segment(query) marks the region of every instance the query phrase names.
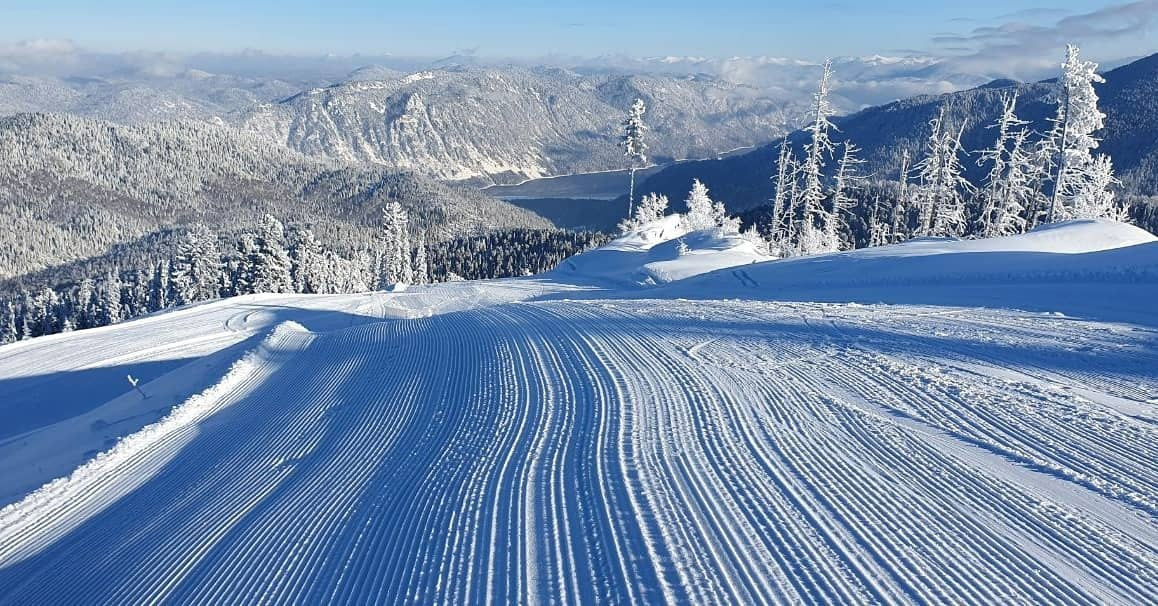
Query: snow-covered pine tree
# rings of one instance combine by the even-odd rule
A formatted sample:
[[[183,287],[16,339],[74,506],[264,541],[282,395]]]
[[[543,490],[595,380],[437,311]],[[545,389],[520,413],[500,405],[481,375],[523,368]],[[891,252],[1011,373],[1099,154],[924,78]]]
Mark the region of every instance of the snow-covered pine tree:
[[[1004,178],[1004,187],[993,220],[993,234],[998,236],[1018,234],[1026,232],[1031,208],[1035,206],[1036,193],[1033,184],[1035,165],[1033,153],[1028,144],[1029,130],[1023,128],[1017,131],[1012,140],[1008,158],[1008,164]]]
[[[12,343],[19,340],[20,336],[18,332],[16,312],[15,304],[10,301],[5,301],[2,310],[0,310],[0,345]]]
[[[293,229],[293,241],[289,253],[291,265],[291,274],[294,292],[310,294],[324,293],[324,251],[310,228],[302,227]]]
[[[251,255],[252,281],[253,292],[262,293],[286,293],[292,291],[291,264],[284,242],[284,225],[272,215],[265,214],[254,242],[256,249]]]
[[[797,218],[803,213],[803,202],[801,198],[800,180],[801,166],[790,149],[787,160],[789,166],[788,177],[789,181],[785,212],[782,218],[780,235],[778,239],[781,256],[786,257],[799,252],[800,223]]]
[[[660,219],[665,215],[669,202],[665,195],[649,193],[643,196],[631,217],[624,219],[618,226],[620,233],[625,234],[646,224]]]
[[[35,299],[36,311],[36,325],[34,329],[41,335],[55,334],[60,331],[64,318],[62,314],[60,296],[53,288],[43,287]]]
[[[1025,204],[1024,191],[1017,187],[1012,187],[1016,181],[1023,181],[1028,159],[1023,150],[1028,122],[1020,119],[1016,113],[1017,94],[1013,93],[1002,97],[1003,111],[997,122],[988,128],[997,128],[997,136],[994,147],[981,151],[977,166],[991,165],[982,193],[982,208],[978,218],[977,233],[984,238],[1019,232],[1020,217]]]
[[[170,266],[169,287],[173,304],[181,305],[218,297],[219,274],[221,270],[221,262],[217,244],[217,237],[203,224],[192,224],[179,241]]]
[[[409,220],[406,212],[398,200],[392,200],[383,207],[382,240],[381,257],[378,284],[380,288],[401,283],[410,283],[413,279],[413,274],[409,236]]]
[[[687,212],[684,216],[682,222],[684,229],[691,231],[707,229],[718,227],[712,201],[709,195],[708,189],[699,179],[694,179],[692,187],[686,199]]]
[[[155,266],[153,270],[149,286],[149,294],[148,307],[149,311],[157,311],[169,307],[170,302],[169,298],[170,288],[169,281],[170,265],[168,260],[162,258]]]
[[[859,167],[865,161],[857,157],[858,147],[849,140],[842,143],[843,150],[834,182],[832,207],[831,212],[826,213],[823,225],[823,245],[825,250],[833,251],[845,248],[848,227],[844,217],[846,213],[856,206],[857,200],[852,194],[864,179],[859,173]],[[847,239],[848,248],[852,248],[851,235]]]
[[[885,245],[889,243],[891,228],[890,222],[886,222],[887,212],[882,207],[882,201],[880,195],[875,195],[871,205],[869,221],[869,231],[868,246],[872,247]]]
[[[624,155],[628,159],[630,176],[628,217],[632,216],[634,199],[635,174],[640,165],[646,164],[647,160],[646,156],[647,146],[644,140],[644,134],[647,129],[642,117],[646,111],[646,106],[642,99],[636,98],[629,111],[628,117],[622,123],[623,131],[619,145],[624,148]]]
[[[641,199],[636,216],[641,225],[653,222],[663,218],[666,214],[669,205],[669,201],[666,195],[653,193],[649,193]]]
[[[115,324],[119,322],[124,318],[122,310],[121,296],[122,292],[122,283],[120,279],[118,270],[113,270],[108,272],[98,287],[99,295],[97,303],[98,307],[98,325],[103,326]]]
[[[891,212],[891,229],[889,235],[889,242],[894,244],[908,238],[908,211],[911,205],[908,198],[909,190],[909,178],[911,159],[908,150],[903,150],[902,155],[902,161],[898,177],[898,193]]]
[[[415,285],[426,285],[430,283],[430,275],[426,236],[425,232],[419,231],[416,238],[413,271],[414,276],[413,281]]]
[[[772,201],[771,234],[773,241],[778,239],[784,234],[781,226],[783,219],[788,214],[786,205],[789,200],[789,188],[787,180],[791,174],[789,165],[791,150],[788,144],[788,138],[784,137],[781,142],[777,160],[777,169],[775,177],[774,196]]]
[[[1069,215],[1073,218],[1108,218],[1124,222],[1128,217],[1127,208],[1116,203],[1113,188],[1121,183],[1115,178],[1111,158],[1106,155],[1097,155],[1085,170],[1079,186],[1073,194],[1072,208]]]
[[[823,230],[830,219],[828,212],[822,205],[826,196],[823,181],[823,171],[826,164],[826,157],[835,150],[829,134],[835,128],[830,121],[833,111],[829,98],[832,74],[831,60],[826,60],[823,66],[822,76],[817,90],[813,97],[812,122],[804,129],[809,135],[810,139],[805,149],[805,156],[802,167],[804,186],[801,196],[803,211],[799,233],[799,249],[804,254],[812,254],[834,250],[826,240]]]
[[[955,132],[948,129],[944,123],[944,107],[930,123],[932,131],[928,145],[928,156],[914,167],[919,171],[919,185],[917,203],[919,214],[918,235],[933,236],[961,236],[966,225],[965,214],[965,192],[972,191],[973,187],[963,176],[963,169],[959,157],[963,152],[960,141],[965,125]]]
[[[79,282],[74,299],[74,308],[73,315],[75,318],[77,328],[90,328],[95,326],[96,292],[93,281],[89,278],[84,278]]]
[[[232,295],[254,294],[255,271],[259,251],[257,243],[257,238],[254,234],[246,232],[239,237],[237,244],[237,251],[235,257],[231,260],[229,268]]]
[[[1075,199],[1081,196],[1088,200],[1099,196],[1085,194],[1092,180],[1105,177],[1099,174],[1107,165],[1095,166],[1092,150],[1098,148],[1099,140],[1093,135],[1103,128],[1105,116],[1097,107],[1098,97],[1092,85],[1106,81],[1096,73],[1097,63],[1080,59],[1080,49],[1074,45],[1067,45],[1067,58],[1063,64],[1059,83],[1061,91],[1054,132],[1058,152],[1053,194],[1050,203],[1047,221],[1064,220],[1075,216]]]
[[[26,340],[34,337],[32,326],[33,322],[32,316],[34,307],[31,295],[25,291],[21,291],[19,296],[21,303],[18,315],[18,331],[20,336],[20,340]]]

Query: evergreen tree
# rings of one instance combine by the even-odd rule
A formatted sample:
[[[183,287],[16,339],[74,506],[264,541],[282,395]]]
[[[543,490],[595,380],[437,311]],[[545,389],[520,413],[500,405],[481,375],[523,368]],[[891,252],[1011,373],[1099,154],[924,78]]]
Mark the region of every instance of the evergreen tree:
[[[929,154],[915,167],[919,172],[919,186],[917,194],[917,206],[919,213],[918,235],[930,236],[961,236],[966,226],[965,213],[965,193],[972,191],[973,187],[964,177],[959,157],[963,152],[960,141],[964,126],[955,133],[947,128],[944,122],[944,107],[936,118],[931,121],[932,132],[928,144]]]
[[[908,238],[908,211],[910,207],[908,197],[911,159],[908,150],[902,152],[902,162],[898,177],[898,191],[891,215],[891,228],[889,236],[889,242],[894,244]]]
[[[826,156],[830,155],[834,149],[829,132],[835,128],[830,121],[833,111],[829,98],[832,74],[831,61],[826,59],[818,89],[813,98],[812,122],[805,130],[811,138],[805,149],[805,158],[802,168],[804,187],[802,194],[803,215],[799,232],[799,249],[804,254],[811,254],[833,250],[822,233],[830,217],[823,207],[825,192],[823,184],[823,171],[826,164]]]
[[[789,165],[791,153],[787,137],[784,137],[781,142],[777,162],[777,169],[775,178],[775,187],[772,208],[771,227],[772,237],[774,241],[782,237],[783,233],[781,226],[783,220],[789,213],[786,205],[789,201],[789,192],[788,179],[791,174]]]
[[[234,295],[243,295],[255,293],[256,268],[258,263],[259,249],[256,236],[251,233],[243,233],[237,244],[237,255],[231,260],[229,271],[231,275],[232,291]]]
[[[293,290],[300,293],[315,294],[324,292],[324,253],[321,245],[309,228],[301,228],[294,231],[293,245],[290,250],[291,270],[293,281]]]
[[[33,305],[31,295],[25,291],[21,291],[20,295],[20,299],[22,303],[18,318],[19,318],[18,330],[21,340],[26,340],[34,337],[32,326],[33,320],[32,321]]]
[[[998,122],[989,128],[997,128],[998,134],[994,147],[981,153],[978,165],[992,164],[981,193],[983,205],[978,220],[977,233],[983,237],[989,237],[1019,233],[1024,230],[1024,221],[1021,216],[1028,202],[1027,171],[1032,170],[1032,164],[1024,149],[1027,136],[1026,121],[1019,119],[1016,114],[1017,94],[1003,96],[1003,112]]]
[[[626,233],[660,219],[665,215],[668,205],[668,198],[662,194],[648,193],[642,197],[633,214],[630,218],[624,219],[618,226],[621,233]]]
[[[425,233],[421,231],[417,234],[415,250],[415,256],[413,265],[414,277],[414,284],[419,285],[425,285],[430,283],[430,275],[429,264],[427,254],[427,246]]]
[[[630,176],[628,217],[632,216],[634,200],[635,173],[639,166],[647,162],[646,154],[647,146],[644,140],[644,134],[647,129],[643,121],[643,116],[646,110],[646,106],[642,100],[637,98],[631,106],[628,117],[623,123],[624,130],[621,137],[620,146],[624,148],[624,154],[628,159]]]
[[[83,278],[79,284],[75,295],[73,316],[75,317],[75,324],[77,328],[90,328],[96,326],[96,292],[94,284],[92,280],[88,278]]]
[[[1085,170],[1080,187],[1075,189],[1070,215],[1074,218],[1106,218],[1123,221],[1128,218],[1127,210],[1116,203],[1113,188],[1121,183],[1115,178],[1111,158],[1106,155],[1098,155]]]
[[[1087,200],[1102,198],[1095,192],[1089,192],[1092,180],[1104,178],[1098,174],[1110,164],[1095,165],[1092,150],[1098,147],[1100,141],[1093,135],[1103,127],[1105,116],[1097,107],[1098,98],[1093,85],[1106,82],[1097,72],[1097,63],[1081,60],[1078,47],[1067,44],[1067,56],[1059,82],[1061,93],[1053,134],[1056,142],[1052,146],[1057,152],[1056,174],[1047,220],[1051,222],[1075,217],[1075,200],[1081,196]]]
[[[290,269],[291,264],[284,243],[284,228],[281,222],[268,213],[264,217],[255,241],[256,249],[251,256],[251,263],[253,280],[252,284],[253,292],[262,293],[287,293],[293,290]]]
[[[98,324],[104,326],[118,323],[124,319],[121,300],[122,283],[116,270],[107,273],[104,279],[99,285],[98,308]]]
[[[216,298],[218,294],[221,266],[216,236],[204,225],[194,223],[186,232],[178,242],[175,254],[170,265],[170,277],[169,282],[172,302],[177,305],[183,305],[198,301]]]
[[[170,283],[169,279],[170,271],[170,262],[166,259],[161,259],[154,267],[149,286],[149,290],[148,307],[149,311],[158,311],[170,307]]]
[[[864,179],[859,173],[857,168],[865,162],[855,155],[860,150],[850,141],[845,141],[834,184],[833,197],[833,207],[830,213],[826,213],[826,219],[823,224],[824,230],[823,246],[825,250],[833,251],[845,248],[842,236],[847,230],[847,224],[843,216],[853,209],[857,201],[851,194]],[[847,247],[853,247],[850,240]]]
[[[684,228],[689,231],[708,229],[716,227],[714,207],[707,188],[701,181],[695,179],[686,201],[687,211],[682,221]]]
[[[409,220],[406,212],[397,200],[392,200],[384,207],[383,212],[381,261],[378,282],[380,288],[395,284],[413,282],[413,270],[411,262],[411,250],[409,238]]]
[[[4,301],[3,307],[0,311],[0,346],[14,342],[20,339],[17,324],[16,306],[10,301]]]

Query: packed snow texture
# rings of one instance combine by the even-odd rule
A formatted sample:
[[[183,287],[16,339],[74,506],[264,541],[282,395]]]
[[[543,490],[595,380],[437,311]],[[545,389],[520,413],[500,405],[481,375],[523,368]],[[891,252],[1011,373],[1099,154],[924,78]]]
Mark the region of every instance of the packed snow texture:
[[[713,232],[684,233],[672,221],[653,224],[536,278],[417,287],[396,292],[335,296],[251,296],[197,305],[110,327],[41,338],[1,347],[0,351],[0,603],[268,602],[341,603],[565,601],[734,603],[791,602],[1155,603],[1158,596],[1158,313],[1158,241],[1137,229],[1110,222],[1073,222],[1023,236],[983,241],[929,241],[809,258],[767,262],[741,240]],[[144,399],[124,378],[141,377]]]

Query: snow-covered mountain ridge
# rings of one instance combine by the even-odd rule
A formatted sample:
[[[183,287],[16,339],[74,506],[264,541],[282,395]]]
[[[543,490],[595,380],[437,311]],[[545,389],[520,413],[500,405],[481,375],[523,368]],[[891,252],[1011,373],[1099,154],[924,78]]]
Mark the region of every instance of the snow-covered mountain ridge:
[[[921,242],[780,261],[762,261],[739,240],[712,231],[688,233],[669,217],[536,277],[351,295],[255,295],[191,306],[108,327],[45,337],[0,347],[0,520],[0,602],[141,601],[497,602],[546,598],[592,602],[953,602],[1148,603],[1158,600],[1157,528],[1158,366],[1158,240],[1131,226],[1105,221],[1072,222],[1008,239]]]

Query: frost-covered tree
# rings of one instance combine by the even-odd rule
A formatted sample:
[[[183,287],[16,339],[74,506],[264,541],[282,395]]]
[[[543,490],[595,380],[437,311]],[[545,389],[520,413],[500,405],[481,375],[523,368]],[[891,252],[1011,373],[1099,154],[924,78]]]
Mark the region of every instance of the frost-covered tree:
[[[728,216],[724,204],[711,200],[707,187],[696,178],[686,200],[687,211],[682,220],[683,227],[690,231],[709,229],[721,229],[726,233],[739,233],[739,220]]]
[[[409,221],[406,211],[397,200],[390,200],[383,209],[381,260],[378,283],[380,287],[402,283],[412,283],[413,277],[409,231]]]
[[[90,328],[96,326],[96,288],[91,278],[84,278],[79,283],[74,297],[73,310],[73,317],[78,328]]]
[[[1127,212],[1124,207],[1116,203],[1113,188],[1121,183],[1115,178],[1111,158],[1106,155],[1098,155],[1084,171],[1079,187],[1075,188],[1069,216],[1073,218],[1107,218],[1122,221],[1127,220]]]
[[[882,207],[882,198],[878,195],[873,198],[870,208],[868,246],[873,247],[888,244],[891,236],[891,223],[888,219],[888,211]]]
[[[1026,151],[1027,123],[1016,116],[1017,94],[1003,96],[1003,113],[997,122],[989,128],[997,128],[997,137],[994,147],[981,152],[977,165],[990,167],[981,196],[982,205],[976,232],[984,238],[1024,232],[1025,221],[1022,217],[1033,193],[1028,181],[1033,168],[1032,156]]]
[[[97,301],[98,324],[102,326],[116,324],[124,318],[122,310],[121,296],[122,292],[122,284],[117,270],[108,272],[98,288],[99,294]]]
[[[713,203],[709,195],[708,188],[696,178],[686,200],[687,211],[682,220],[685,229],[692,231],[715,227]]]
[[[757,253],[765,255],[770,255],[774,254],[773,243],[763,236],[754,225],[738,233],[741,239],[752,244]]]
[[[283,293],[292,292],[291,263],[286,249],[283,223],[267,213],[263,218],[254,242],[255,250],[249,255],[252,272],[252,291],[258,293]]]
[[[902,155],[902,161],[898,177],[898,193],[891,212],[891,228],[889,236],[889,243],[900,242],[908,237],[908,211],[911,205],[908,198],[911,158],[908,150],[903,150]]]
[[[859,172],[859,167],[865,163],[856,154],[861,150],[849,140],[842,143],[843,150],[834,181],[832,210],[826,213],[823,225],[823,246],[825,250],[834,251],[844,248],[843,234],[847,232],[847,223],[843,217],[857,205],[857,199],[852,195],[864,178]]]
[[[324,284],[325,276],[325,269],[324,264],[325,258],[323,248],[309,227],[295,228],[293,234],[293,242],[289,252],[293,290],[300,293],[315,294],[326,292]]]
[[[785,210],[781,218],[779,235],[773,235],[778,244],[781,256],[787,256],[798,252],[799,246],[800,224],[797,219],[803,212],[803,203],[801,197],[800,178],[801,166],[790,149],[787,156],[788,172],[788,190],[785,202]]]
[[[430,272],[427,247],[426,236],[424,232],[420,231],[417,235],[413,266],[414,284],[419,285],[425,285],[430,283]]]
[[[1053,193],[1048,214],[1048,222],[1074,217],[1076,198],[1081,197],[1087,200],[1098,195],[1086,193],[1091,181],[1105,177],[1097,173],[1104,170],[1107,164],[1096,166],[1092,152],[1100,143],[1094,134],[1103,128],[1105,116],[1097,107],[1098,97],[1092,85],[1106,81],[1096,73],[1098,64],[1080,59],[1079,47],[1067,44],[1067,57],[1059,80],[1060,98],[1055,123],[1053,149],[1057,149],[1057,159]]]
[[[775,186],[772,208],[771,229],[773,240],[779,239],[783,232],[781,225],[785,216],[789,214],[786,205],[789,201],[789,189],[788,178],[792,176],[790,164],[791,149],[788,144],[788,138],[784,137],[781,142],[777,160],[777,170],[774,176]]]
[[[217,237],[203,224],[193,224],[179,240],[170,268],[170,285],[172,302],[177,305],[184,305],[193,302],[211,299],[218,296],[219,276],[221,269],[220,253],[217,244]]]
[[[152,277],[149,284],[148,307],[149,311],[156,311],[168,308],[170,304],[170,286],[169,282],[170,268],[170,262],[166,259],[162,259],[155,264],[152,273]]]
[[[19,340],[20,336],[18,332],[15,304],[10,301],[5,301],[2,309],[0,309],[0,345],[12,343]]]
[[[632,216],[620,222],[618,227],[621,233],[626,233],[647,224],[658,220],[664,217],[669,203],[668,199],[664,194],[648,193],[642,197]]]
[[[620,141],[620,146],[624,148],[624,155],[628,159],[630,176],[628,217],[632,215],[634,199],[635,172],[639,167],[647,162],[646,154],[647,146],[644,140],[644,134],[647,129],[642,117],[646,111],[646,106],[642,99],[636,98],[630,108],[628,116],[622,124],[623,130]]]
[[[965,194],[972,191],[973,187],[965,178],[960,156],[963,152],[960,140],[964,129],[964,124],[955,133],[944,125],[944,107],[930,123],[932,132],[928,144],[928,155],[915,167],[920,175],[916,199],[919,216],[918,235],[949,236],[961,236],[966,226],[965,207]]]
[[[237,244],[237,250],[235,256],[229,261],[228,268],[230,274],[231,290],[233,295],[243,295],[256,293],[254,286],[256,277],[255,272],[259,250],[256,234],[246,232],[240,235]]]
[[[812,122],[805,129],[809,136],[802,167],[804,183],[801,199],[803,213],[799,238],[799,249],[804,255],[834,250],[824,234],[830,215],[823,205],[826,195],[823,183],[823,173],[827,159],[835,149],[829,132],[836,129],[830,120],[834,112],[829,99],[832,74],[831,60],[826,60],[823,66],[822,76],[813,100],[811,111]]]

